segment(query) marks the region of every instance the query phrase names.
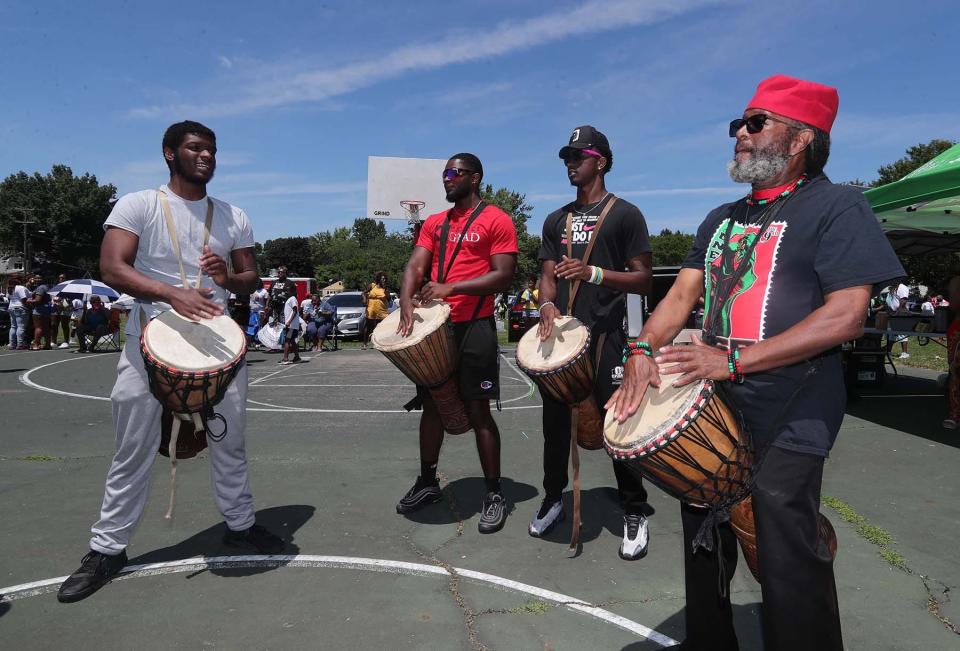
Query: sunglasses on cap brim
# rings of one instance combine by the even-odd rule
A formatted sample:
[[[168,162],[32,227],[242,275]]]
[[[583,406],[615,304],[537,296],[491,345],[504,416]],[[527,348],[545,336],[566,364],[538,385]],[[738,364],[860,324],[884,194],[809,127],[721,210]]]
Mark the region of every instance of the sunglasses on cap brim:
[[[573,162],[578,163],[587,158],[600,158],[600,154],[591,150],[581,149],[573,149],[561,154],[560,158],[565,163]]]

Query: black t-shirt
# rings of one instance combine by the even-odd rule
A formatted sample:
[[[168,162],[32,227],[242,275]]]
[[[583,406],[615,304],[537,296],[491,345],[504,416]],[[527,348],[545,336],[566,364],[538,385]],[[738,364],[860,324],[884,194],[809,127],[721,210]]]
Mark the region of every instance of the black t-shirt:
[[[284,305],[289,297],[296,295],[296,284],[289,278],[282,282],[276,281],[270,286],[270,303],[274,310],[282,310]]]
[[[651,251],[646,222],[639,209],[631,203],[618,198],[604,220],[598,239],[591,252],[591,256],[587,263],[607,270],[624,271],[629,260]],[[566,220],[567,213],[573,211],[572,230],[572,255],[581,260],[592,237],[599,215],[613,197],[611,196],[583,214],[583,207],[572,203],[548,215],[544,222],[539,259],[561,262],[561,256],[567,254]],[[573,315],[593,330],[599,332],[609,332],[622,329],[625,309],[625,294],[621,291],[591,284],[585,281],[580,283],[573,309]],[[566,313],[570,282],[558,278],[555,304],[561,313]]]
[[[873,285],[875,293],[905,273],[861,191],[832,183],[822,174],[797,190],[784,204],[746,262],[750,264],[722,312],[716,335],[746,344],[772,337],[794,326],[824,304],[824,296],[834,291],[861,285]],[[726,383],[737,406],[743,413],[758,448],[772,443],[784,449],[826,456],[834,442],[842,420],[846,399],[838,348],[812,359],[758,373],[747,374],[744,384]],[[732,251],[745,236],[748,243],[757,236],[766,206],[747,207],[743,200],[714,209],[702,224],[683,266],[703,271],[709,262],[711,272],[705,274],[705,314],[709,314],[710,294],[718,279],[739,266],[740,261],[734,258],[729,269],[721,269],[724,241],[730,214],[737,216],[730,242]]]

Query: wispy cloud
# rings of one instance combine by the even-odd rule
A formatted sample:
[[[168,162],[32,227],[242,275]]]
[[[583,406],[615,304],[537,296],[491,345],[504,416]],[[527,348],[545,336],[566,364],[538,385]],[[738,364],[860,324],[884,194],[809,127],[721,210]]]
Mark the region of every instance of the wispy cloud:
[[[651,25],[689,12],[704,6],[717,4],[718,0],[595,0],[581,4],[572,10],[559,11],[516,22],[505,22],[484,31],[484,38],[464,38],[464,34],[455,34],[426,43],[402,47],[370,59],[358,61],[337,67],[296,71],[288,61],[275,62],[275,76],[265,75],[271,66],[259,70],[256,78],[228,101],[199,105],[184,104],[138,107],[127,112],[130,117],[153,118],[180,112],[205,117],[244,114],[254,111],[306,102],[324,101],[409,73],[495,58],[548,44],[562,39],[635,26]]]

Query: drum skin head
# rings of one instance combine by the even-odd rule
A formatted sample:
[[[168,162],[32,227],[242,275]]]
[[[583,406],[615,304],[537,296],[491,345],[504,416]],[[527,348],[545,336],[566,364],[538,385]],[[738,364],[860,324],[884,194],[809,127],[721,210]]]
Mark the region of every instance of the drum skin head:
[[[526,332],[518,343],[516,355],[518,363],[522,369],[535,373],[554,370],[562,367],[580,355],[589,340],[589,330],[575,317],[563,316],[555,319],[551,336],[545,341],[540,340],[537,328],[531,328]]]
[[[402,337],[396,333],[400,323],[401,310],[398,309],[388,315],[374,330],[371,336],[371,342],[375,349],[384,352],[390,352],[418,344],[446,323],[449,317],[451,309],[448,303],[438,300],[423,303],[418,307],[414,308],[413,321],[413,329],[409,337]]]
[[[662,383],[659,388],[649,386],[636,413],[625,422],[620,423],[613,417],[613,409],[607,412],[604,425],[604,438],[608,446],[616,450],[629,453],[629,456],[642,456],[651,450],[645,449],[662,437],[665,442],[674,439],[681,432],[675,428],[684,422],[683,417],[688,414],[698,400],[705,386],[703,380],[677,388],[670,384],[679,376],[673,375],[661,375]]]
[[[210,371],[229,366],[245,353],[246,345],[244,333],[230,317],[223,315],[197,322],[191,321],[178,314],[175,310],[168,310],[152,320],[143,330],[143,345],[147,352],[158,362],[170,368],[189,372]]]

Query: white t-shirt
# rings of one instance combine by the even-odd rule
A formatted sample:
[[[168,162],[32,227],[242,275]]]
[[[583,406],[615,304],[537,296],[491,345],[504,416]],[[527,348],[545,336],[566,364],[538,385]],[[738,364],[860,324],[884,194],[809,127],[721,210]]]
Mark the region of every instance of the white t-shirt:
[[[9,308],[23,307],[23,300],[31,295],[31,292],[23,285],[17,284],[9,297]]]
[[[284,327],[297,330],[301,328],[299,315],[298,314],[298,305],[296,296],[292,296],[284,303]],[[291,321],[291,316],[294,319]]]
[[[264,311],[269,297],[269,292],[265,289],[261,288],[250,294],[250,302],[249,302],[251,313],[258,313]]]
[[[79,319],[82,315],[84,307],[84,301],[80,299],[73,299],[71,303],[71,317]]]
[[[146,190],[125,195],[116,203],[103,228],[118,227],[133,233],[140,238],[133,268],[151,278],[180,288],[179,267],[156,190]],[[204,234],[207,200],[192,201],[184,200],[164,185],[160,188],[166,192],[176,229],[188,285],[193,286],[199,273],[199,261]],[[209,243],[212,251],[230,264],[232,251],[255,246],[252,227],[246,214],[240,209],[213,197],[214,210]],[[229,292],[215,284],[209,276],[202,275],[200,286],[214,290],[210,298],[226,309]],[[148,319],[171,308],[165,303],[147,301],[137,298],[137,304],[142,307]],[[140,336],[139,309],[133,308],[125,330],[128,336]]]

